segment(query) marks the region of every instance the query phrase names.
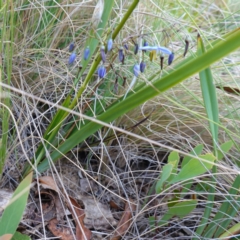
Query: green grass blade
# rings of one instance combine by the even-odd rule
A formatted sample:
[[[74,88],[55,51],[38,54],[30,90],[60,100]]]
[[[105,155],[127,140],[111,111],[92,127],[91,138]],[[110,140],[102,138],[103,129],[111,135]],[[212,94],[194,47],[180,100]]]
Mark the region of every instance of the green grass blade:
[[[205,231],[204,237],[208,238],[212,238],[213,235],[216,240],[228,227],[235,215],[239,212],[240,208],[240,197],[235,198],[238,195],[240,186],[240,175],[238,175],[235,180],[224,202],[221,206],[214,218],[208,226]]]
[[[183,81],[194,74],[199,72],[205,69],[210,65],[223,57],[236,49],[240,46],[239,40],[240,36],[240,29],[234,31],[223,40],[219,43],[213,48],[201,55],[192,60],[164,77],[152,83],[152,86],[147,86],[138,91],[137,93],[133,94],[124,100],[122,98],[106,111],[96,118],[99,120],[108,123],[116,119],[132,109],[163,92]],[[54,151],[51,155],[52,160],[55,161],[61,156],[66,153],[75,146],[83,141],[103,126],[94,122],[87,122],[79,131],[75,133],[60,146],[58,150]],[[43,163],[40,165],[38,170],[41,172],[47,169],[48,163],[48,159],[45,159]]]
[[[209,67],[199,73],[202,93],[205,109],[209,120],[210,130],[212,136],[215,156],[217,157],[218,130],[219,118],[217,98],[216,93],[216,89],[214,85],[211,71]],[[201,235],[207,223],[211,213],[211,210],[214,204],[214,194],[209,194],[208,197],[208,204],[206,205],[202,220],[196,232],[199,235]],[[198,53],[201,57],[205,52],[205,48],[202,40],[199,34],[198,37],[197,41],[198,45]],[[214,193],[215,191],[215,186],[216,180],[213,176],[212,181],[212,185],[210,189],[210,193]],[[212,170],[213,174],[216,173],[216,167],[214,166]]]
[[[218,142],[218,130],[219,118],[218,105],[216,91],[216,87],[214,86],[212,74],[210,68],[205,69],[199,73],[200,77],[201,88],[204,102],[205,109],[209,120],[210,130],[212,134],[213,140],[213,144],[216,152],[216,145]],[[198,36],[198,49],[201,53],[202,55],[205,51],[205,49],[202,40],[200,36]]]
[[[0,51],[6,57],[1,59],[0,68],[0,77],[1,75],[0,81],[11,85],[12,71],[12,67],[13,45],[13,38],[14,24],[13,20],[14,16],[14,7],[12,1],[6,1],[6,5],[2,6],[0,13],[3,18],[3,27],[1,30],[1,44]],[[5,96],[2,104],[8,108],[1,107],[0,109],[1,115],[1,133],[2,138],[0,140],[1,147],[0,148],[0,177],[2,174],[5,162],[8,144],[9,124],[9,120],[10,114],[8,110],[11,104],[9,91],[6,89],[4,93],[0,88],[0,95]]]
[[[239,233],[240,229],[240,223],[238,223],[236,224],[225,232],[220,236],[219,235],[219,239],[228,239],[232,237],[232,239],[237,239],[239,238],[234,238],[233,236]]]
[[[26,176],[26,177],[19,185],[17,189],[16,189],[10,202],[4,211],[2,216],[0,220],[0,236],[4,235],[5,234],[10,234],[14,235],[15,232],[18,226],[23,214],[24,210],[26,206],[30,188],[32,180],[32,177],[33,173],[31,172],[30,174]]]

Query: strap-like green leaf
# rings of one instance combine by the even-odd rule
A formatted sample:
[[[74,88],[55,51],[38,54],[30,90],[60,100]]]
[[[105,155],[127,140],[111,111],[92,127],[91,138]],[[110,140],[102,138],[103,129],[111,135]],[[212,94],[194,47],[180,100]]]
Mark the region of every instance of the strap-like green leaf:
[[[32,177],[33,173],[31,172],[30,174],[26,176],[15,191],[12,198],[10,202],[4,211],[2,216],[0,220],[0,236],[4,235],[5,234],[14,234],[19,224],[26,206],[29,193],[30,187],[32,181]]]
[[[205,110],[206,110],[209,121],[210,129],[212,134],[214,147],[216,145],[218,141],[218,128],[219,120],[218,105],[216,93],[216,89],[214,85],[211,70],[209,67],[199,72],[201,87],[204,102]],[[200,56],[205,53],[205,49],[202,40],[200,36],[198,36],[198,51]]]

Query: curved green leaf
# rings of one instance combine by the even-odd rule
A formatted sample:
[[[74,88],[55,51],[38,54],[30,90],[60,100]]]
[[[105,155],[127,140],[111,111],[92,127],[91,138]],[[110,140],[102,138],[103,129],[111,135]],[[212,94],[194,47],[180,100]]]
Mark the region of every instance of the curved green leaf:
[[[162,171],[160,179],[157,182],[156,187],[155,189],[157,194],[158,194],[162,191],[163,185],[164,182],[168,179],[171,174],[173,169],[173,165],[171,164],[166,164],[165,166],[164,164]]]
[[[183,218],[184,217],[190,213],[195,209],[197,204],[197,200],[187,200],[189,201],[184,201],[180,202],[169,208],[168,213],[168,214],[179,217],[179,218]]]
[[[213,154],[209,153],[208,154],[202,155],[199,156],[199,157],[208,161],[209,162],[204,162],[199,160],[196,158],[191,159],[181,170],[179,173],[170,183],[171,184],[182,181],[188,180],[200,175],[206,172],[212,168],[214,163],[215,157]]]
[[[195,209],[197,204],[197,200],[191,200],[187,201],[184,201],[177,203],[168,209],[168,212],[165,214],[164,215],[160,221],[159,220],[158,226],[162,226],[168,223],[168,220],[173,217],[176,216],[180,218],[182,218],[189,214],[190,213]]]
[[[224,156],[224,154],[228,153],[229,151],[233,146],[233,141],[231,140],[227,142],[226,142],[222,144],[221,143],[220,150],[218,150],[218,154],[217,157],[218,155],[218,160],[222,160]]]
[[[196,155],[196,156],[200,155],[203,150],[203,144],[200,144],[196,146],[190,153],[192,155]],[[185,156],[183,159],[181,166],[183,168],[191,159],[191,157],[189,156]]]

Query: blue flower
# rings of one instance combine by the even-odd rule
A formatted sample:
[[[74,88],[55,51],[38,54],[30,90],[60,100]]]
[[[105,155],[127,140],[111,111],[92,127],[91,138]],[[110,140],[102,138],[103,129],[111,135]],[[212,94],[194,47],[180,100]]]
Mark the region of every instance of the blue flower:
[[[72,52],[74,50],[75,46],[75,45],[74,42],[70,43],[69,48],[69,52]]]
[[[160,46],[142,46],[144,47],[140,47],[139,50],[144,50],[149,51],[147,50],[153,51],[151,50],[160,51],[163,53],[169,55],[173,53],[168,49],[168,48]]]
[[[90,52],[89,45],[84,51],[84,60],[87,60],[89,58]]]
[[[134,52],[135,56],[138,52],[139,46],[138,44],[135,44]]]
[[[145,69],[146,65],[147,64],[143,61],[141,61],[140,66],[140,71],[143,73]]]
[[[106,74],[106,67],[105,69],[104,65],[101,65],[98,69],[98,77],[102,79],[102,77],[103,79]]]
[[[171,53],[168,58],[168,65],[171,65],[172,61],[173,63],[174,57],[174,53]]]
[[[71,65],[73,64],[76,58],[76,53],[74,52],[70,55],[69,59],[68,64]]]
[[[124,63],[124,59],[125,57],[123,52],[123,48],[120,48],[118,53],[119,61],[123,63]]]
[[[139,64],[135,64],[133,70],[135,76],[138,77],[138,76],[140,72],[140,65]]]
[[[100,52],[101,58],[103,63],[105,63],[106,59],[105,48],[103,45],[100,50]]]
[[[108,41],[107,46],[107,50],[108,52],[112,50],[113,46],[113,40],[110,38]]]

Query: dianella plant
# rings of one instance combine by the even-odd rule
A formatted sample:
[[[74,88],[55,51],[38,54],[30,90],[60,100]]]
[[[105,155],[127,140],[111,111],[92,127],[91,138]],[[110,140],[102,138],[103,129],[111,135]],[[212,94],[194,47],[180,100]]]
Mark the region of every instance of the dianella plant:
[[[88,148],[101,145],[105,147],[123,135],[143,141],[146,149],[152,146],[163,149],[167,155],[160,163],[159,168],[155,171],[157,175],[151,183],[144,200],[138,203],[139,213],[148,214],[148,224],[151,234],[156,236],[170,227],[170,221],[182,221],[201,208],[201,213],[192,229],[192,239],[215,239],[231,236],[240,230],[236,220],[240,206],[238,200],[240,181],[238,171],[239,164],[233,159],[229,165],[222,163],[230,151],[239,151],[239,133],[227,128],[227,122],[220,117],[218,90],[233,95],[239,101],[239,90],[233,87],[229,88],[216,82],[212,68],[217,68],[219,62],[224,62],[226,74],[232,73],[233,64],[228,56],[237,51],[240,46],[240,28],[230,27],[218,35],[206,37],[205,30],[196,24],[193,18],[181,1],[177,1],[182,13],[182,19],[188,16],[195,28],[172,24],[170,28],[165,22],[156,27],[157,22],[146,20],[153,25],[137,23],[136,19],[146,6],[148,1],[133,0],[129,1],[100,0],[92,3],[90,7],[91,18],[87,20],[85,12],[79,10],[86,7],[86,1],[82,1],[76,9],[73,3],[66,6],[62,1],[37,2],[38,7],[27,1],[18,2],[14,1],[1,2],[2,27],[1,32],[1,136],[1,147],[0,170],[3,179],[10,156],[21,150],[23,158],[19,167],[21,186],[16,191],[15,196],[19,196],[22,208],[17,212],[18,216],[10,229],[1,226],[12,221],[8,218],[15,207],[14,202],[7,206],[0,222],[0,236],[9,233],[14,234],[23,213],[32,179],[53,170],[58,161],[81,150],[88,151]],[[163,110],[166,102],[175,104],[171,114],[188,115],[190,119],[207,123],[207,142],[199,144],[189,143],[190,149],[185,149],[176,144],[163,144],[155,137],[142,137],[141,132],[133,132],[153,116],[154,131],[159,132],[162,125],[156,121],[161,113],[165,121]],[[224,169],[231,170],[232,180],[224,179],[228,185],[224,198],[217,197],[218,190],[225,183],[219,183],[219,177]],[[174,88],[183,90],[193,98],[193,105],[191,109],[185,106],[179,94],[167,95]],[[138,109],[155,101],[162,96],[161,107],[158,113],[156,105],[145,115]],[[133,111],[140,116],[128,130],[122,127]],[[199,94],[198,96],[185,87],[184,81],[196,81]],[[155,209],[164,204],[167,208],[161,217],[150,209],[155,200],[162,203],[154,205]],[[152,5],[148,10],[153,14],[163,9],[161,6],[150,1]],[[105,172],[110,162],[104,160],[99,169],[99,174]],[[20,106],[29,106],[22,113],[15,105],[16,100]],[[31,121],[22,122],[23,114],[30,115]],[[30,147],[29,142],[20,140],[35,135]],[[21,126],[28,125],[29,132],[21,133]],[[164,128],[171,132],[170,118]],[[34,88],[29,92],[28,86],[34,83]],[[170,11],[174,11],[172,4],[167,5]],[[26,189],[23,194],[18,195],[21,189]],[[236,112],[231,111],[229,115],[233,116]],[[218,208],[213,208],[218,200]],[[224,132],[224,138],[218,136]],[[186,122],[186,129],[191,127]],[[237,119],[235,127],[240,123]]]

